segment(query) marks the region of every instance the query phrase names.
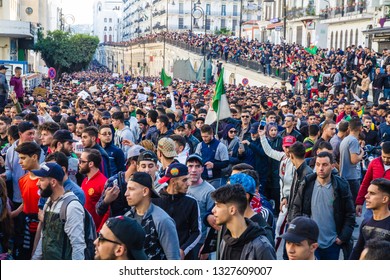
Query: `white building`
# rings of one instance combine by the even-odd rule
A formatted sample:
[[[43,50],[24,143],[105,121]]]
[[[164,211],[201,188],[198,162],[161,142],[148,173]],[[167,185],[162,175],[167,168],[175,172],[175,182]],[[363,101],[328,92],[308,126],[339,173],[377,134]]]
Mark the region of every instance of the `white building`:
[[[38,0],[34,1],[26,0],[9,0],[5,1],[0,1],[0,60],[7,61],[17,61],[25,65],[24,70],[29,72],[38,71],[39,66],[42,62],[37,54],[32,50],[37,38],[38,28],[44,31],[51,30],[53,26],[52,22],[56,21],[55,17],[56,9],[56,0]]]
[[[199,33],[210,32],[214,33],[219,31],[224,30],[233,35],[239,36],[241,8],[243,12],[241,20],[243,27],[246,22],[259,20],[261,16],[259,12],[261,0],[204,0],[200,1],[200,9],[194,12],[192,12],[198,1],[194,0],[123,0],[124,4],[123,11],[123,40],[127,40],[147,34],[158,33],[167,30],[181,30],[186,31],[191,30],[195,33]],[[247,36],[242,32],[241,36]]]
[[[390,0],[325,0],[321,1],[315,0],[263,0],[262,11],[262,20],[258,22],[260,29],[260,35],[258,39],[262,41],[268,41],[276,43],[281,43],[284,36],[284,3],[286,3],[286,17],[287,21],[286,34],[286,39],[287,43],[297,43],[307,47],[312,44],[316,45],[323,48],[340,48],[344,49],[350,45],[361,45],[365,47],[373,48],[379,51],[385,47],[390,48]],[[385,19],[387,14],[388,20],[384,21],[384,26],[379,26],[379,21]]]
[[[116,42],[121,41],[121,29],[122,25],[120,21],[121,21],[122,7],[123,3],[122,0],[95,0],[93,8],[93,35],[97,36],[100,42]]]

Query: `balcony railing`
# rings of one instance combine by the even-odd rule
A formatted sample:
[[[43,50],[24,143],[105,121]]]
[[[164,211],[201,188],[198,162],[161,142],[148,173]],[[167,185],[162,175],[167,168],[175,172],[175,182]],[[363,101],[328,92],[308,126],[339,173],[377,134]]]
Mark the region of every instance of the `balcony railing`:
[[[321,15],[319,16],[323,19],[329,19],[347,16],[353,15],[362,14],[367,11],[367,4],[363,3],[358,3],[354,6],[346,7],[342,7],[330,8],[321,10]]]

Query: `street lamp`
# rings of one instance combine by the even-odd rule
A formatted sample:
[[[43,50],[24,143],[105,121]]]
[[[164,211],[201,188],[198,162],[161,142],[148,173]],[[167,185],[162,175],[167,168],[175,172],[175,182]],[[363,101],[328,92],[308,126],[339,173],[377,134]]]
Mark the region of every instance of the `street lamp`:
[[[192,11],[192,17],[194,17],[196,19],[204,18],[204,37],[203,48],[202,53],[203,51],[203,82],[206,83],[206,43],[207,37],[206,39],[207,31],[207,13],[205,12],[201,6],[201,4],[200,0],[197,1],[199,2],[195,3],[195,6]]]
[[[282,8],[283,14],[283,61],[282,74],[282,78],[281,87],[282,91],[285,91],[286,89],[286,64],[286,44],[287,38],[286,40],[287,20],[287,7],[286,0],[282,0],[283,2],[283,10]],[[263,0],[264,3],[273,3],[276,1],[274,0]]]
[[[242,22],[243,6],[243,0],[241,0],[240,3],[240,12],[239,27],[239,38],[240,46],[241,48],[242,36]]]

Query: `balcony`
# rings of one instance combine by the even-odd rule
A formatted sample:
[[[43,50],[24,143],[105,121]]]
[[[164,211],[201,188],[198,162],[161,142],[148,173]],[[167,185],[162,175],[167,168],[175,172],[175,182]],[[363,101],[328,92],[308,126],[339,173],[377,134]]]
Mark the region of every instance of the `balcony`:
[[[0,36],[16,38],[33,38],[35,34],[35,27],[32,23],[23,21],[4,20],[0,20]]]
[[[339,22],[342,16],[344,22],[352,21],[360,19],[372,19],[374,10],[374,8],[370,9],[367,4],[362,2],[358,2],[355,6],[330,8],[321,10],[320,18],[322,23],[326,24]]]
[[[308,8],[298,8],[294,7],[287,11],[286,15],[288,20],[293,21],[296,19],[308,18],[312,18],[316,17],[315,8],[311,6],[306,7]]]

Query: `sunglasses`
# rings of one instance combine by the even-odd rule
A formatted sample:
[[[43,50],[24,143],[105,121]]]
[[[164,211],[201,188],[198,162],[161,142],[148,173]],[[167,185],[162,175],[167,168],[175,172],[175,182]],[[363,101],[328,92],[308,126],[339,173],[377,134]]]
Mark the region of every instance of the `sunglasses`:
[[[250,116],[240,116],[243,118],[250,118]]]
[[[233,131],[229,131],[229,133],[236,134],[238,132],[235,130],[231,130]]]
[[[122,243],[108,239],[104,237],[101,233],[99,233],[98,238],[99,243],[106,242],[114,243],[115,244],[122,245]]]

